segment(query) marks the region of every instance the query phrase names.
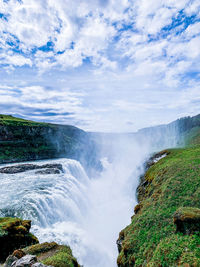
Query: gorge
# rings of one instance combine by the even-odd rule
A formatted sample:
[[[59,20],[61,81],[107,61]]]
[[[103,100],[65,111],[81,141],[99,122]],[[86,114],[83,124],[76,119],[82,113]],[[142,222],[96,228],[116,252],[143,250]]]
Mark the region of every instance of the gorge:
[[[0,156],[1,161],[0,172],[1,188],[0,217],[18,217],[32,221],[32,233],[37,236],[40,242],[53,242],[69,245],[80,264],[86,267],[115,267],[118,253],[116,242],[120,231],[130,223],[134,207],[137,203],[136,192],[140,179],[146,170],[145,163],[153,153],[163,149],[182,146],[199,136],[200,116],[184,118],[168,125],[159,126],[145,129],[133,134],[112,134],[86,133],[70,126],[62,126],[36,123],[2,115],[0,126],[1,147]],[[131,254],[131,244],[128,240],[129,247],[127,247],[126,235],[129,241],[130,232],[123,236],[118,262],[118,266],[140,266],[142,258],[138,264],[135,260],[131,262],[127,255]],[[164,159],[161,154],[154,163],[158,162]]]

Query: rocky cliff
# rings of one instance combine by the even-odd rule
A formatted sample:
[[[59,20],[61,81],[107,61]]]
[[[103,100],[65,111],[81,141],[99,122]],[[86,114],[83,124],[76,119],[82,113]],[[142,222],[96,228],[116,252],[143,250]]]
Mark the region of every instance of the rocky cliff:
[[[66,157],[79,160],[84,166],[89,169],[92,167],[97,169],[99,163],[97,159],[95,145],[88,134],[82,130],[73,126],[41,123],[25,120],[7,115],[0,115],[0,163],[19,162],[24,161],[55,158]]]

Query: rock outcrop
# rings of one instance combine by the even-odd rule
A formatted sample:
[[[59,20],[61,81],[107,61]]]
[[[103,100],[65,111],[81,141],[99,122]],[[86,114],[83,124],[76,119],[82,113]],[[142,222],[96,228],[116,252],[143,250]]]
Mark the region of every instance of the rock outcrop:
[[[200,210],[199,208],[185,207],[181,207],[175,212],[173,217],[174,223],[176,226],[176,231],[185,234],[193,234],[198,231],[200,231]]]
[[[38,243],[38,239],[33,235],[30,233],[31,221],[27,220],[23,220],[16,218],[0,218],[0,262],[4,262],[8,255],[12,253],[14,250]]]
[[[54,163],[56,164],[46,164],[42,165],[28,164],[20,164],[12,166],[0,168],[0,173],[11,174],[19,173],[34,170],[41,170],[36,172],[38,174],[45,174],[58,173],[63,172],[62,164],[58,164]]]
[[[46,242],[45,243],[33,245],[28,247],[24,249],[23,250],[24,253],[29,254],[36,255],[38,260],[39,261],[46,265],[51,266],[51,265],[55,267],[80,267],[76,259],[72,254],[70,247],[63,245],[58,245],[57,243],[53,242],[50,243]]]
[[[38,262],[37,257],[34,255],[24,255],[24,256],[20,258],[16,258],[15,256],[11,255],[7,258],[7,259],[4,265],[4,267],[51,267],[53,266],[48,266],[43,264],[40,262]]]

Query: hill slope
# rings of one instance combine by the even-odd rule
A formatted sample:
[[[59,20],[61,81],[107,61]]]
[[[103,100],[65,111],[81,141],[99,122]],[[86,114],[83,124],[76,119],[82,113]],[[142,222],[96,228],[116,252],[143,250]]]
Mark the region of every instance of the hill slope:
[[[122,267],[141,266],[160,266],[164,267],[173,266],[200,266],[200,131],[198,125],[194,123],[193,128],[190,123],[182,130],[188,147],[177,149],[171,149],[164,152],[168,155],[149,167],[142,179],[138,188],[138,195],[139,203],[135,208],[135,214],[132,218],[131,224],[121,231],[118,241],[119,254],[118,261],[118,266]]]

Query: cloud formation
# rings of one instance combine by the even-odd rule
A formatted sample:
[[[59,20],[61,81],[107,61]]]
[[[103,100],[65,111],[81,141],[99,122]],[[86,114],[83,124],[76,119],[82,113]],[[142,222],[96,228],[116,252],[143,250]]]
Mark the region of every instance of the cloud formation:
[[[27,73],[22,88],[13,77],[14,84],[11,88],[9,82],[3,81],[0,93],[5,99],[0,101],[1,105],[11,104],[15,88],[21,92],[14,102],[17,107],[25,106],[28,110],[32,104],[32,113],[35,117],[39,116],[37,110],[45,109],[40,119],[48,120],[52,119],[61,122],[69,122],[69,118],[75,123],[88,129],[93,129],[93,125],[99,129],[112,130],[111,123],[117,115],[124,123],[121,127],[125,130],[132,130],[147,125],[158,123],[162,120],[155,112],[163,112],[163,104],[169,113],[165,121],[187,114],[193,114],[198,111],[195,105],[199,99],[200,23],[200,4],[198,0],[168,0],[164,1],[156,0],[62,0],[5,0],[0,2],[0,56],[1,76],[8,72],[13,75],[21,69]],[[142,118],[142,124],[132,122],[139,111]],[[40,76],[40,82],[35,86],[34,80],[36,71]],[[52,83],[56,79],[55,87],[51,90],[47,89]],[[21,109],[15,112],[25,116]],[[75,77],[71,80],[65,78],[71,75]],[[110,117],[104,118],[106,113],[110,112]],[[64,77],[65,85],[59,82]],[[109,100],[104,99],[109,95]],[[147,115],[144,110],[148,110]]]

